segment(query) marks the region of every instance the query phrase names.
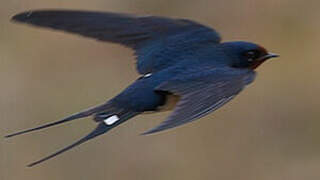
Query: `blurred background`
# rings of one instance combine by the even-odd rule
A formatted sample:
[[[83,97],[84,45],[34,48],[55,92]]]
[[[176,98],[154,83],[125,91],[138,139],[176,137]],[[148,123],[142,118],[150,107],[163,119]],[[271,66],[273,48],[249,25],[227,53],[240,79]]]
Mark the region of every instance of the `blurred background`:
[[[271,51],[280,54],[280,58],[269,61],[258,68],[258,75],[255,82],[249,86],[235,99],[214,113],[200,120],[172,130],[149,136],[138,135],[160,123],[168,114],[145,115],[136,117],[111,132],[47,162],[33,168],[26,168],[25,165],[57,150],[75,141],[93,129],[96,125],[91,120],[85,119],[39,132],[11,139],[0,139],[0,180],[55,180],[60,179],[77,180],[95,179],[132,180],[151,180],[176,179],[193,180],[197,179],[240,180],[318,180],[320,176],[320,124],[319,117],[320,97],[319,47],[320,35],[320,1],[280,0],[257,1],[251,0],[197,0],[120,0],[53,0],[49,1],[33,0],[0,1],[0,80],[1,84],[0,103],[0,136],[19,130],[32,127],[59,119],[70,114],[105,101],[114,96],[137,78],[132,51],[118,45],[99,42],[74,35],[12,23],[9,20],[12,15],[26,10],[46,8],[61,8],[93,10],[157,15],[173,17],[189,18],[216,28],[223,37],[224,41],[237,40],[253,41],[262,45]]]

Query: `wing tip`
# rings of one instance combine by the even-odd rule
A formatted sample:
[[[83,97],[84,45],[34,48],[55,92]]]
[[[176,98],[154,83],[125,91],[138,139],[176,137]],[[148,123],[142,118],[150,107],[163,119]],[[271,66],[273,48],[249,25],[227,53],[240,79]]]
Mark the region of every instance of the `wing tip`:
[[[156,128],[152,128],[154,129],[151,129],[147,131],[140,134],[140,135],[144,135],[142,136],[146,135],[150,135],[161,131],[161,129]]]
[[[33,12],[34,11],[27,11],[25,12],[19,13],[11,17],[11,21],[16,22],[24,22],[28,21],[28,19],[32,16]]]
[[[138,134],[142,136],[149,135],[152,133],[148,131]]]
[[[36,17],[39,17],[39,15],[47,15],[54,11],[55,10],[47,9],[43,9],[38,10],[32,10],[26,11],[16,14],[11,17],[11,21],[16,22],[27,22],[31,20]]]

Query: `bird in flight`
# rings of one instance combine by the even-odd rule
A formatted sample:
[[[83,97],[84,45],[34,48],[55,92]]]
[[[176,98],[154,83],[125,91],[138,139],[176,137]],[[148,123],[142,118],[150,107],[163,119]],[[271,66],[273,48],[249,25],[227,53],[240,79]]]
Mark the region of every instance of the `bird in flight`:
[[[124,122],[144,112],[156,112],[173,109],[171,115],[159,125],[143,134],[150,134],[176,127],[198,119],[221,107],[235,97],[243,88],[254,80],[256,68],[268,59],[278,57],[278,55],[270,53],[263,47],[254,43],[242,41],[221,42],[221,37],[214,29],[190,20],[151,16],[140,16],[118,13],[85,11],[67,10],[37,10],[20,13],[12,17],[12,21],[29,24],[36,26],[59,30],[106,42],[118,43],[134,50],[136,58],[136,67],[140,77],[115,97],[104,103],[72,115],[61,120],[8,135],[5,137],[11,137],[46,128],[84,117],[92,116],[94,121],[99,125],[85,137],[53,154],[27,165],[30,167],[50,159],[87,141],[105,133]]]

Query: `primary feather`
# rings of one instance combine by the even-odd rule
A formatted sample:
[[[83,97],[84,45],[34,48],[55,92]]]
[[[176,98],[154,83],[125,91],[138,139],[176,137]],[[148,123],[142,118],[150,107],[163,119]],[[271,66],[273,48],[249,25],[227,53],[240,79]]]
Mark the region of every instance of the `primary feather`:
[[[198,72],[196,71],[192,73],[187,70],[185,74],[181,74],[171,80],[164,82],[155,89],[159,91],[166,91],[181,96],[181,98],[171,115],[163,122],[158,126],[144,133],[145,134],[149,134],[165,130],[171,128],[179,126],[198,119],[219,108],[231,100],[235,96],[248,84],[252,82],[255,76],[254,72],[247,70],[243,70],[228,68],[213,68],[209,70]],[[198,66],[199,69],[206,69]]]
[[[133,49],[137,57],[137,70],[142,74],[158,71],[167,67],[173,63],[170,61],[177,61],[177,55],[191,47],[195,44],[203,42],[219,43],[221,39],[219,35],[215,30],[195,22],[189,20],[179,19],[175,19],[153,16],[138,16],[120,13],[100,12],[65,10],[38,10],[36,11],[29,11],[15,15],[12,20],[19,22],[73,33],[103,41],[109,42],[118,43]],[[166,56],[171,53],[174,57]]]

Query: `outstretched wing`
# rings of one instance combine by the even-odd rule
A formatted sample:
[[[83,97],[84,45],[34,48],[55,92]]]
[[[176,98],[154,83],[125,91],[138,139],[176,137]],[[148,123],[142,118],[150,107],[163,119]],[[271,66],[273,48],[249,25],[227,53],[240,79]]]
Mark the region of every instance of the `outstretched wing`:
[[[198,119],[219,108],[228,102],[240,92],[245,86],[253,81],[255,76],[255,72],[248,70],[242,70],[227,68],[223,69],[217,69],[189,74],[187,77],[181,76],[164,83],[157,88],[157,90],[170,92],[181,96],[181,98],[173,112],[167,119],[158,126],[144,133],[145,134],[149,134],[161,131],[181,125]]]
[[[159,68],[165,68],[168,63],[168,58],[155,58],[165,53],[169,57],[169,61],[174,61],[178,59],[175,57],[170,58],[170,54],[174,54],[178,49],[182,50],[186,50],[188,46],[202,42],[219,43],[221,39],[217,32],[210,28],[189,20],[179,19],[175,19],[153,16],[139,16],[117,13],[83,11],[67,10],[37,10],[22,13],[15,15],[12,20],[37,26],[50,28],[78,34],[84,36],[103,41],[118,43],[134,49],[138,59],[137,66],[139,73],[144,74],[160,70]],[[155,66],[155,61],[162,61],[157,63],[163,66]],[[167,51],[173,50],[172,53]],[[172,47],[166,49],[167,46]]]

